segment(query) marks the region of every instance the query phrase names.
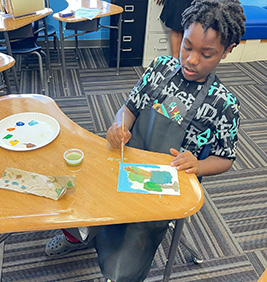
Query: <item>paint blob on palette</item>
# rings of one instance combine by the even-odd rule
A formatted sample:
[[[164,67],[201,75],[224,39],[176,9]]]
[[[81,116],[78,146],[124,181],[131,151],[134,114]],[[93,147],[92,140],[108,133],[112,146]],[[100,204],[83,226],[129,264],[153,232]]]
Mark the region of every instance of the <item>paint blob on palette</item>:
[[[40,113],[28,112],[17,114],[8,117],[0,121],[0,146],[6,149],[17,151],[24,151],[36,149],[46,145],[53,141],[57,136],[59,132],[60,128],[58,123],[53,117]]]
[[[120,163],[119,173],[118,180],[118,192],[130,192],[152,194],[180,195],[178,175],[176,168],[166,165],[141,164],[125,163]]]

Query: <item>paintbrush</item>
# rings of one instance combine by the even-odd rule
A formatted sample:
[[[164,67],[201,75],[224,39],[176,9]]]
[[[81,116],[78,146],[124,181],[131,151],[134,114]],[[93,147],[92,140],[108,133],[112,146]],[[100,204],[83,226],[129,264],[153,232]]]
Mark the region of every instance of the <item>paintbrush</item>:
[[[124,156],[123,158],[124,150],[124,143],[122,140],[121,145],[121,161],[123,164],[123,160]],[[124,111],[122,114],[122,134],[124,131]]]

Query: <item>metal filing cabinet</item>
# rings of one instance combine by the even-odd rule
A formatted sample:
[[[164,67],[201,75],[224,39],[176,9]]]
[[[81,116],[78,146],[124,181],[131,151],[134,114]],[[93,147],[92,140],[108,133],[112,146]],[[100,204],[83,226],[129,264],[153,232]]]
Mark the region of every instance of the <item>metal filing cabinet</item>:
[[[163,7],[162,5],[157,5],[155,0],[148,0],[147,20],[145,36],[144,43],[144,53],[142,66],[147,67],[151,62],[155,58],[159,56],[166,55],[170,55],[171,51],[169,39],[170,35],[170,29],[166,27],[160,19],[160,15]]]
[[[144,42],[145,31],[147,12],[147,0],[111,0],[111,3],[121,6],[125,10],[122,14],[122,26],[121,49],[120,66],[129,66],[142,65]],[[109,57],[108,59],[110,67],[116,67],[117,43],[117,30],[111,29],[110,32],[110,42]],[[111,25],[117,25],[118,20],[119,16],[118,15],[111,17]]]

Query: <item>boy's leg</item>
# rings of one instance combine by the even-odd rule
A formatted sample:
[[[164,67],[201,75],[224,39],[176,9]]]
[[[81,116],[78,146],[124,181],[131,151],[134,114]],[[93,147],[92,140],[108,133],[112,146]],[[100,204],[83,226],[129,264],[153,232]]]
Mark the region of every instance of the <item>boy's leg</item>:
[[[63,234],[59,235],[57,235],[50,240],[47,244],[45,248],[45,251],[48,256],[61,256],[73,251],[82,249],[86,248],[90,245],[91,241],[102,228],[101,226],[98,226],[94,227],[72,228],[66,229],[62,229]]]
[[[106,226],[100,231],[94,239],[93,242],[98,254],[98,259],[102,274],[106,277],[116,282],[140,282],[144,280],[148,274],[156,251],[163,238],[164,238],[167,230],[169,221],[159,221],[157,222],[148,222],[138,223],[122,224]]]

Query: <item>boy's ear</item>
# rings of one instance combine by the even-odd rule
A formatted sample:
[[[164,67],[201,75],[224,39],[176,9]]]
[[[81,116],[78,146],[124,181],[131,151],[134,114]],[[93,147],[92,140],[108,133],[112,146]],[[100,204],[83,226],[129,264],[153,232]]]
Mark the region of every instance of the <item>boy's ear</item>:
[[[236,43],[231,44],[228,48],[227,48],[223,54],[222,59],[225,59],[229,53],[231,53],[234,47],[236,47]]]

